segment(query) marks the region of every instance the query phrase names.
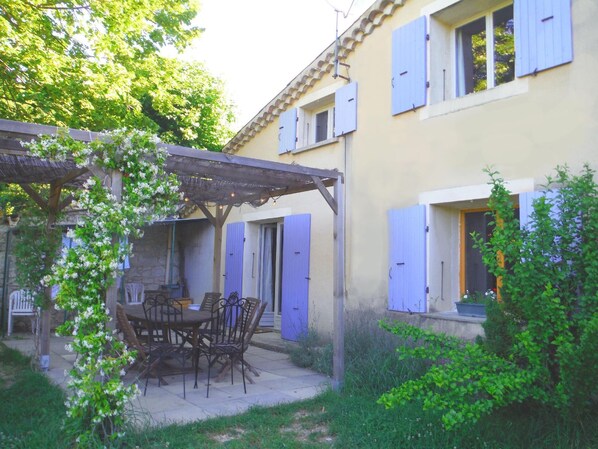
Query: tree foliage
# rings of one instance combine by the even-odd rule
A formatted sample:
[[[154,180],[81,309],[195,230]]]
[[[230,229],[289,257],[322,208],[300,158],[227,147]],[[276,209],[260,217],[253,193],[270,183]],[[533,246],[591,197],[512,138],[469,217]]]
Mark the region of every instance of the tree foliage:
[[[16,243],[14,247],[14,252],[16,263],[16,281],[19,286],[30,291],[37,306],[47,308],[43,281],[44,277],[50,274],[56,256],[59,252],[62,241],[62,230],[58,228],[48,227],[46,221],[46,213],[38,208],[30,207],[21,218],[15,237]]]
[[[161,56],[160,51],[168,45],[182,51],[201,31],[191,23],[198,10],[197,0],[66,0],[0,0],[0,117],[16,120],[94,130],[112,129],[126,126],[151,130],[165,136],[164,140],[199,148],[218,149],[230,135],[231,106],[224,96],[221,84],[198,63],[185,63]]]
[[[402,358],[417,357],[432,361],[431,368],[420,378],[398,386],[381,397],[380,402],[389,408],[416,399],[422,401],[424,407],[443,411],[443,423],[447,428],[476,420],[495,409],[512,403],[533,400],[551,407],[566,416],[575,417],[582,415],[598,403],[598,189],[594,179],[594,171],[586,166],[580,175],[571,176],[567,168],[558,167],[554,178],[548,178],[548,193],[535,200],[529,224],[522,227],[512,212],[515,206],[510,193],[497,173],[490,171],[492,190],[489,206],[495,227],[492,237],[486,243],[479,235],[473,236],[489,271],[500,279],[499,291],[501,300],[490,305],[485,326],[486,339],[474,344],[435,334],[403,324],[383,326],[392,332],[419,343],[411,348],[399,348]]]

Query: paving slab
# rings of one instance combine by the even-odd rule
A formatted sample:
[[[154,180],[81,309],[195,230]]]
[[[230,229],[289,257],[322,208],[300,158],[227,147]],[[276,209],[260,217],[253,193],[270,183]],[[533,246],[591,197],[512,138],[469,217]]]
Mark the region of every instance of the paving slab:
[[[141,393],[129,403],[129,414],[134,422],[140,425],[150,424],[157,425],[173,423],[184,423],[207,419],[218,416],[228,416],[241,413],[256,405],[268,406],[302,400],[314,397],[330,387],[330,378],[310,370],[296,367],[290,360],[288,354],[281,351],[288,349],[288,343],[280,341],[280,335],[273,332],[253,336],[265,336],[267,349],[251,345],[244,356],[261,375],[257,376],[250,373],[255,383],[247,382],[247,394],[244,393],[241,374],[235,370],[233,386],[228,373],[220,383],[214,380],[218,370],[214,369],[211,374],[210,397],[206,399],[207,379],[207,365],[205,359],[200,360],[200,371],[198,375],[198,389],[193,388],[195,377],[192,368],[186,376],[186,394],[183,398],[183,376],[164,376],[169,385],[158,386],[157,379],[149,378],[147,392],[144,397],[145,379],[140,379],[137,371],[129,370],[124,378],[126,384],[137,383]],[[50,344],[51,350],[50,369],[45,373],[53,382],[66,390],[68,379],[68,372],[75,359],[75,355],[65,350],[65,345],[72,340],[66,337],[52,336]],[[1,340],[8,346],[28,355],[36,354],[32,334],[19,333]]]

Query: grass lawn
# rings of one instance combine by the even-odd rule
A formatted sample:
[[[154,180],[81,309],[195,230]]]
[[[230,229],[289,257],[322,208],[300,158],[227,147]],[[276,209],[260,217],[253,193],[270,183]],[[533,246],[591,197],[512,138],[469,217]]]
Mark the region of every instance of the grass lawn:
[[[125,448],[331,448],[379,449],[383,448],[460,449],[491,448],[553,449],[598,448],[598,411],[581,422],[569,423],[547,410],[527,405],[501,411],[473,425],[449,432],[442,429],[436,415],[422,411],[418,403],[388,411],[376,404],[377,397],[391,386],[405,379],[414,368],[407,369],[385,351],[374,353],[354,342],[349,343],[360,357],[347,357],[346,387],[342,394],[328,392],[312,400],[269,408],[255,408],[241,415],[186,424],[127,431],[127,435],[118,447]],[[28,359],[0,343],[0,448],[70,448],[61,431],[61,423],[65,412],[63,391],[49,383],[45,376],[32,370]],[[376,346],[380,347],[379,338],[375,336]]]

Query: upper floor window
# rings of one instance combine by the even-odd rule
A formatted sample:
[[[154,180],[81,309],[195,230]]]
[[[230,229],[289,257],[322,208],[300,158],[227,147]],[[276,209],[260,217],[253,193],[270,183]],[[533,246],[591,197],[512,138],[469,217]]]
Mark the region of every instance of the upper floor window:
[[[318,91],[299,102],[297,107],[286,110],[279,116],[278,150],[279,154],[291,152],[297,152],[335,141],[335,137],[345,135],[357,130],[357,83],[353,82],[342,86],[330,86],[322,91]]]
[[[320,112],[315,115],[315,122],[316,126],[315,137],[315,142],[320,142],[327,139],[331,137],[329,130],[334,128],[329,126],[329,116],[333,118],[333,114],[329,114],[328,108],[327,110]]]
[[[392,35],[391,95],[392,114],[400,114],[423,106],[444,103],[473,93],[487,91],[495,87],[508,84],[515,79],[571,62],[573,58],[571,10],[571,0],[436,0],[423,7],[421,16],[395,29]],[[454,102],[455,108],[458,104],[472,106],[480,102],[499,99],[521,91],[515,82],[508,87]],[[437,107],[436,111],[447,112],[450,108]]]
[[[298,147],[307,146],[333,138],[335,136],[334,129],[334,95],[323,98],[314,104],[308,104],[298,109]]]
[[[515,55],[513,7],[510,5],[504,8],[494,11],[456,28],[456,49],[457,95],[460,96],[488,89],[513,80],[515,73]]]

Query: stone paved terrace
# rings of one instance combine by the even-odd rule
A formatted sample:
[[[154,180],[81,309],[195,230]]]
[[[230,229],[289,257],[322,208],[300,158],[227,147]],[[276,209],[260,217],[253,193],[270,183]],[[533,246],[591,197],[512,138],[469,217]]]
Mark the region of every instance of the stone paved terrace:
[[[255,384],[247,383],[247,394],[244,394],[241,375],[235,370],[234,385],[231,385],[229,373],[221,382],[212,382],[210,389],[210,397],[206,399],[207,371],[205,357],[200,362],[201,371],[198,380],[198,389],[193,389],[194,377],[190,370],[186,378],[186,398],[183,398],[183,388],[182,375],[164,377],[169,384],[158,387],[157,379],[150,377],[147,394],[143,396],[144,379],[138,379],[138,371],[130,370],[125,377],[125,382],[137,382],[142,393],[132,401],[131,410],[139,423],[162,424],[174,422],[183,423],[219,416],[239,414],[256,405],[268,406],[311,398],[328,388],[330,384],[329,378],[310,370],[296,367],[290,360],[288,354],[284,353],[285,345],[275,333],[255,335],[257,343],[269,348],[250,346],[245,357],[259,372],[260,376],[253,376]],[[76,356],[64,349],[69,338],[53,336],[51,340],[51,364],[47,375],[57,385],[66,388],[67,379],[65,373],[71,366]],[[32,334],[18,333],[2,340],[7,346],[28,354],[34,354]]]

